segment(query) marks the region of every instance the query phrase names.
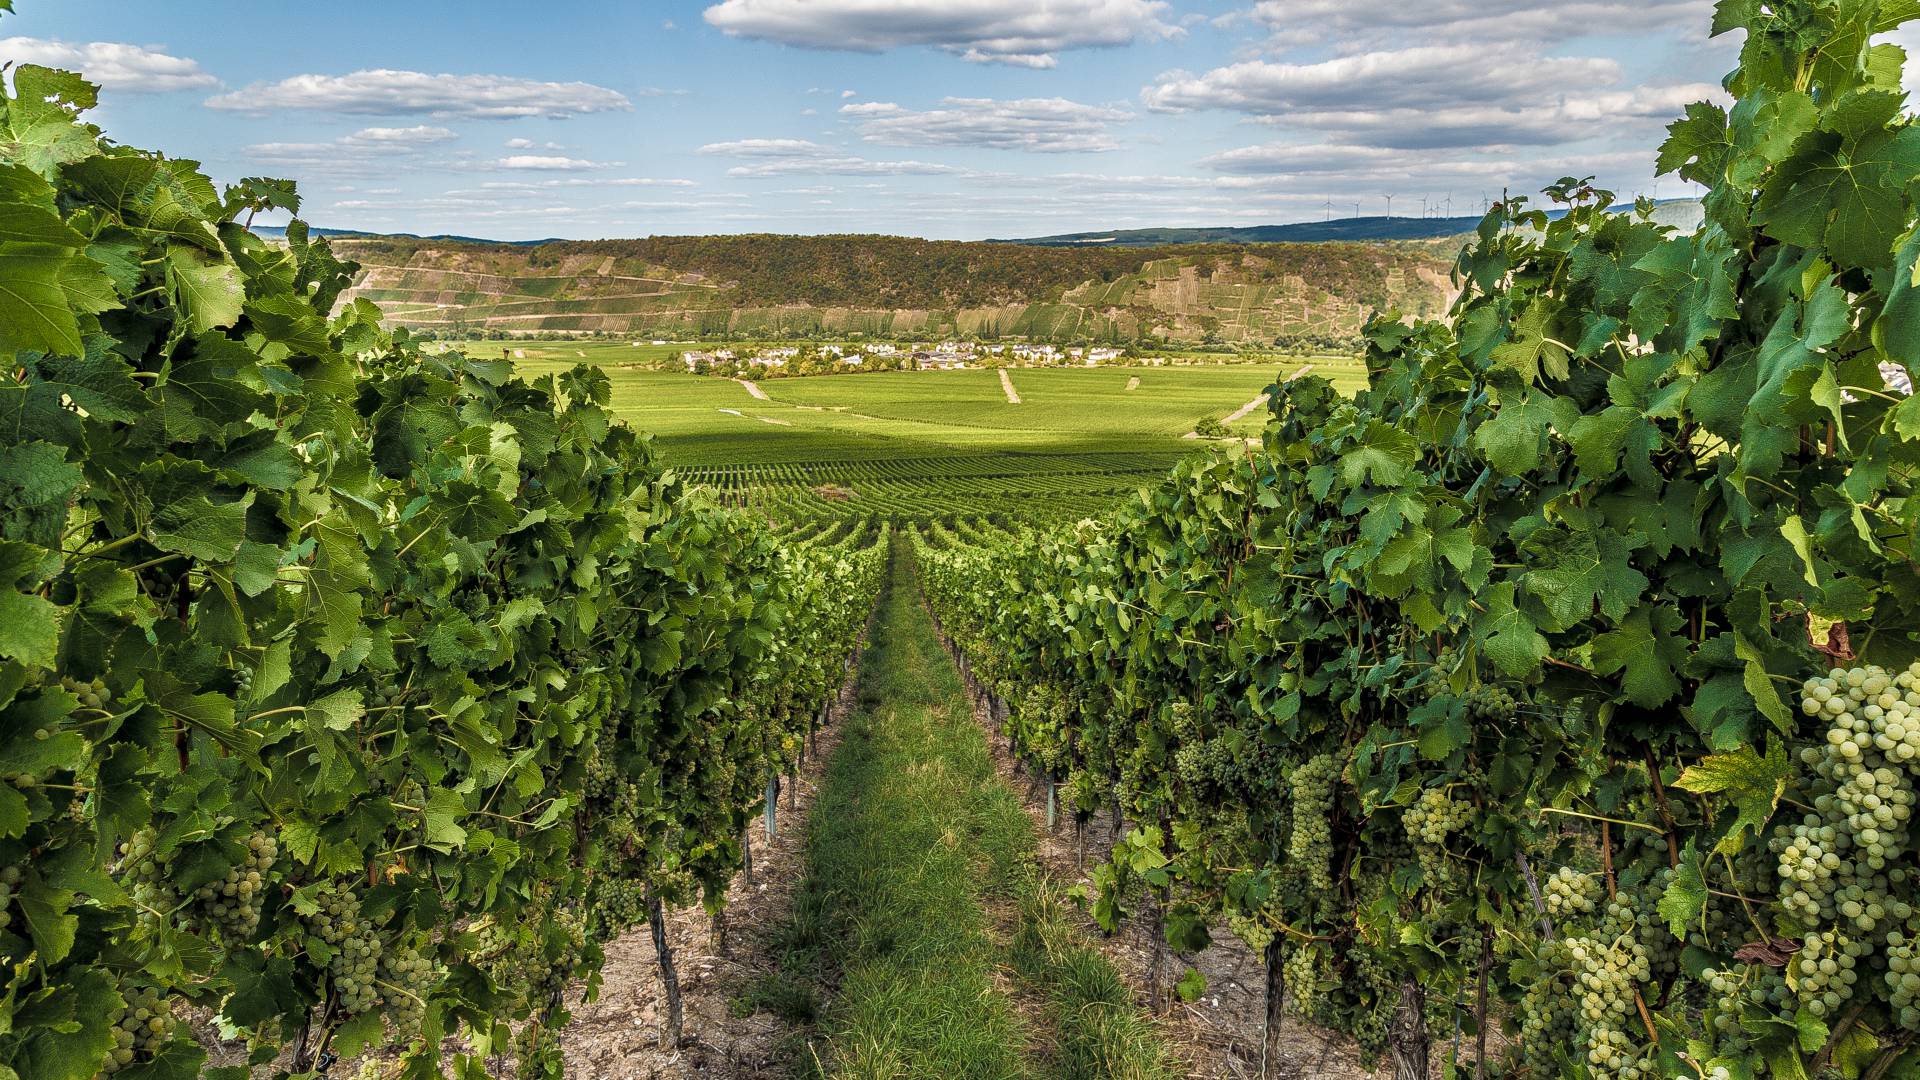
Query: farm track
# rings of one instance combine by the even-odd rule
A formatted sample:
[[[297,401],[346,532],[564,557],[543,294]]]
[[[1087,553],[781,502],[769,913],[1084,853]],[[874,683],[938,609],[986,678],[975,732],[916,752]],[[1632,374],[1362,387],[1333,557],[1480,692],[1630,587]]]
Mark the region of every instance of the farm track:
[[[1017,405],[1022,403],[1021,398],[1015,388],[1010,375],[1006,369],[1002,368],[998,372],[999,380],[1007,399],[1008,403]]]

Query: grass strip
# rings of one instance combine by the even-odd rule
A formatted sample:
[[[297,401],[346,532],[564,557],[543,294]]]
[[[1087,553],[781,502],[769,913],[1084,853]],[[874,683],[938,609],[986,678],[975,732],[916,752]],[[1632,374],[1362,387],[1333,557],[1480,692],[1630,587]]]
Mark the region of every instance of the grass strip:
[[[1034,828],[1013,790],[999,777],[955,672],[921,604],[905,541],[898,541],[860,674],[857,700],[808,819],[807,868],[777,942],[778,965],[738,1005],[769,1010],[799,1029],[791,1054],[797,1075],[862,1080],[921,1078],[1172,1077],[1158,1040],[1110,962],[1078,940],[1064,895],[1037,872]],[[993,934],[994,911],[1011,912],[1015,926],[1005,941]],[[1023,1014],[1015,1000],[1042,1002]]]

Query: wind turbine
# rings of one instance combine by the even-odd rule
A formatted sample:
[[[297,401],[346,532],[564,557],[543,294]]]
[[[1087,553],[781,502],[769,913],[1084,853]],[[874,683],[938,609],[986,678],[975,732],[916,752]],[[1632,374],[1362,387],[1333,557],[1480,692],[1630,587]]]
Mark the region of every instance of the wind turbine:
[[[1421,216],[1424,220],[1428,216],[1427,212],[1428,196],[1422,195],[1420,199],[1421,203]]]
[[[1325,220],[1330,222],[1334,205],[1329,195],[1324,205],[1325,215]]]
[[[1451,196],[1450,194],[1445,197],[1445,216],[1451,218]]]
[[[1356,220],[1360,217],[1361,209],[1361,203],[1357,202],[1354,204],[1355,208],[1355,214],[1354,216]]]
[[[1390,193],[1384,195],[1387,207],[1387,216],[1390,220],[1393,216],[1392,205],[1395,195]]]

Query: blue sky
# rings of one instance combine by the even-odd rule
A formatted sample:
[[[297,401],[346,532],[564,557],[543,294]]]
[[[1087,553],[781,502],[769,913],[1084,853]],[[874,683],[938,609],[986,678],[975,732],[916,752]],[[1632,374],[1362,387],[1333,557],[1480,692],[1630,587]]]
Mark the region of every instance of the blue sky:
[[[309,221],[328,226],[525,239],[723,232],[882,232],[965,239],[1155,225],[1261,224],[1365,213],[1419,214],[1421,196],[1467,214],[1504,188],[1527,191],[1564,174],[1593,174],[1624,193],[1657,192],[1649,164],[1663,126],[1687,101],[1714,94],[1738,42],[1705,40],[1711,0],[1568,0],[1548,6],[1493,0],[567,0],[503,3],[483,0],[16,0],[17,15],[0,18],[0,57],[80,69],[104,86],[97,119],[116,140],[200,159],[218,179],[266,173],[300,180]],[[1685,194],[1671,179],[1656,193]]]

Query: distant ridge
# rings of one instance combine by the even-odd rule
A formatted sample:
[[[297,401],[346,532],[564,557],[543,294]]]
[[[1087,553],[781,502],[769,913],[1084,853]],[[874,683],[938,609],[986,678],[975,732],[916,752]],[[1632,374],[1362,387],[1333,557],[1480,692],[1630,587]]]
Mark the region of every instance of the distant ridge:
[[[1349,241],[1369,242],[1427,240],[1451,237],[1473,232],[1481,222],[1481,216],[1431,217],[1406,217],[1397,215],[1331,219],[1326,221],[1240,227],[1156,228],[1087,231],[1031,238],[994,240],[988,242],[1061,247],[1141,247],[1188,244],[1232,244]],[[1686,230],[1697,228],[1702,211],[1697,199],[1669,199],[1655,203],[1654,220]],[[1615,204],[1623,212],[1632,210],[1632,201]],[[1548,216],[1559,218],[1565,211],[1552,208]]]
[[[559,238],[517,241],[503,241],[453,234],[422,235],[407,233],[385,233],[360,230],[317,227],[309,227],[309,235],[336,238],[387,238],[418,241],[452,242],[476,244],[495,244],[518,247],[527,247],[559,242]],[[284,239],[285,227],[256,225],[251,227],[251,232],[270,239]]]
[[[1171,244],[1421,240],[1454,236],[1474,230],[1481,217],[1422,218],[1376,216],[1279,225],[1185,228],[1171,227],[1079,232],[1039,237],[987,241],[1039,246],[1157,246]]]

